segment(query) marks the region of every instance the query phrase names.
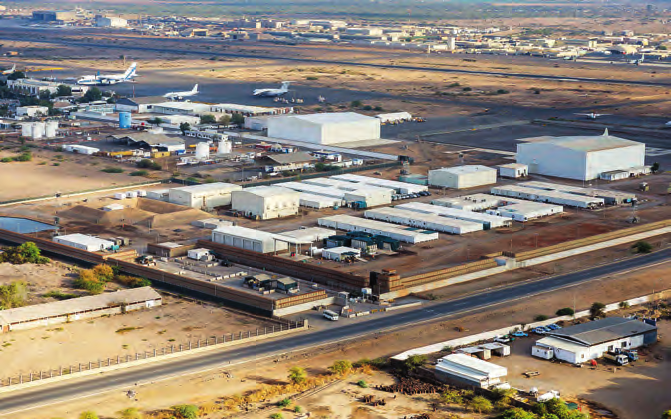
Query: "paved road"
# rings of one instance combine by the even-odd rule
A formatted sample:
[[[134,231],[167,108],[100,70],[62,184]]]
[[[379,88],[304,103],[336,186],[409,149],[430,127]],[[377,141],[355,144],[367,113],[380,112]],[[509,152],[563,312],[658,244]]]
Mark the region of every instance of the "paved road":
[[[215,368],[224,368],[228,365],[265,357],[273,357],[283,353],[337,343],[376,333],[438,319],[488,307],[492,305],[506,303],[589,281],[599,277],[666,261],[671,258],[671,248],[656,253],[597,267],[584,271],[487,291],[455,300],[433,303],[418,309],[372,317],[367,321],[349,323],[345,320],[338,322],[338,326],[297,335],[288,338],[240,347],[226,351],[208,353],[204,355],[185,358],[171,362],[156,364],[64,382],[23,391],[0,394],[0,416],[45,405],[101,393],[106,391],[126,389],[137,383],[147,383],[182,374]]]
[[[42,43],[64,45],[82,48],[98,48],[132,50],[188,55],[215,56],[256,59],[284,60],[288,61],[343,65],[362,67],[409,70],[493,76],[501,76],[532,79],[539,79],[569,82],[590,83],[606,83],[641,86],[671,86],[671,82],[657,81],[645,81],[575,77],[507,72],[427,67],[421,66],[380,64],[365,62],[293,57],[282,57],[274,55],[209,51],[192,50],[172,48],[109,44],[96,42],[76,42],[54,39],[52,40],[30,40],[34,43]],[[21,41],[26,39],[18,36],[0,36],[0,40]],[[156,40],[156,44],[160,43],[160,40]]]

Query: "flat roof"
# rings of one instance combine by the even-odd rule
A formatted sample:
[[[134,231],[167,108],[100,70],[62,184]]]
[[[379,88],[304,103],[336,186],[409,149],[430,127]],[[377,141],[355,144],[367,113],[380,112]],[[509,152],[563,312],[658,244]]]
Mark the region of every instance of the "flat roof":
[[[645,323],[640,320],[616,317],[610,317],[568,327],[550,332],[549,335],[555,337],[565,339],[586,346],[590,346],[631,336],[642,334],[657,329],[656,327]]]
[[[54,236],[54,242],[57,239],[61,240],[65,240],[76,243],[87,245],[95,245],[96,247],[113,245],[115,243],[113,241],[78,233],[74,233],[74,234]]]
[[[454,353],[439,359],[437,366],[450,369],[455,367],[457,372],[479,379],[486,379],[491,376],[498,377],[507,376],[507,368],[461,353]]]
[[[281,235],[276,234],[250,228],[238,226],[221,226],[213,230],[213,234],[216,232],[224,234],[233,236],[242,237],[248,239],[260,241],[268,241],[277,239],[281,241],[284,241]]]
[[[336,230],[320,227],[311,227],[307,228],[288,231],[280,233],[281,235],[290,237],[301,240],[313,242],[329,237],[336,234]]]
[[[537,341],[535,345],[540,346],[554,348],[558,348],[564,350],[574,353],[585,349],[585,346],[564,340],[553,337],[546,337]]]
[[[297,152],[293,153],[282,153],[267,155],[265,156],[268,158],[279,164],[285,164],[298,163],[309,162],[317,160],[315,157],[305,152]]]
[[[522,168],[528,168],[528,165],[520,163],[510,163],[506,164],[502,164],[497,167],[504,168],[515,168],[513,169]]]
[[[118,140],[127,139],[131,141],[136,143],[143,142],[149,145],[155,145],[170,144],[175,145],[184,144],[185,142],[183,139],[177,136],[170,136],[163,134],[158,134],[143,132],[135,132],[135,133],[124,135],[112,135],[110,136]]]
[[[341,123],[365,121],[374,121],[379,123],[379,119],[352,112],[337,112],[333,113],[320,113],[304,115],[291,115],[291,117],[300,120],[318,124],[326,124]]]
[[[242,189],[242,192],[252,193],[259,196],[264,197],[269,197],[291,195],[298,194],[298,192],[290,189],[277,186],[256,186]]]
[[[412,220],[416,220],[448,226],[449,227],[464,228],[468,231],[478,231],[483,229],[482,223],[445,217],[432,213],[427,213],[405,210],[399,208],[389,207],[365,210],[364,216],[368,218],[369,214],[373,217],[376,214],[383,215],[387,215],[391,217],[402,217]]]
[[[13,324],[37,320],[51,317],[55,317],[84,312],[107,307],[112,305],[137,303],[152,300],[160,299],[162,297],[157,292],[150,287],[143,287],[141,288],[129,289],[92,296],[87,296],[49,303],[22,307],[0,311],[0,322],[4,324]]]
[[[451,173],[459,175],[462,174],[470,174],[479,172],[496,171],[496,169],[481,165],[467,165],[463,166],[459,166],[443,168],[432,170],[430,171],[437,171]]]
[[[561,147],[578,151],[589,152],[598,151],[635,146],[645,146],[644,143],[637,142],[621,138],[605,134],[607,135],[585,136],[571,136],[557,137],[547,136],[527,138],[520,140],[529,143],[546,143]],[[522,147],[526,144],[522,143],[517,146]]]
[[[221,182],[216,182],[212,183],[202,184],[171,188],[171,190],[174,190],[192,193],[203,192],[208,192],[227,191],[238,190],[242,189],[242,186],[236,184]]]

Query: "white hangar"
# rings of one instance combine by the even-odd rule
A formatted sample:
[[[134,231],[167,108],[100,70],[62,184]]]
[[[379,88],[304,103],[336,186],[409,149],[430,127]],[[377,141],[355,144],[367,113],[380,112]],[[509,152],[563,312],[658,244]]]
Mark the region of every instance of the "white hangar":
[[[521,163],[529,166],[529,172],[544,175],[579,180],[590,180],[598,178],[602,173],[630,169],[644,166],[645,154],[645,144],[608,135],[607,131],[602,135],[594,136],[540,137],[525,139],[523,143],[517,144],[517,163]]]
[[[380,119],[351,112],[343,112],[341,113],[326,113],[303,115],[285,115],[267,119],[268,137],[327,145],[338,144],[360,141],[380,139]]]
[[[291,189],[274,186],[258,186],[232,192],[232,209],[243,212],[245,215],[257,217],[262,220],[279,218],[298,214],[299,209],[300,193]]]

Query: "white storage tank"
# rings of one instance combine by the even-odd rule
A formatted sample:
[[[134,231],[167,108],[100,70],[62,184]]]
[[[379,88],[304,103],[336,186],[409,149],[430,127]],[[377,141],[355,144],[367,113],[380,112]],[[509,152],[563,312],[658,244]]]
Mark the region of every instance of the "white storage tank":
[[[230,154],[232,151],[232,143],[227,139],[222,139],[218,144],[217,155],[221,155]]]
[[[195,156],[196,158],[200,160],[204,160],[209,158],[209,144],[206,142],[201,142],[196,145]]]
[[[25,123],[21,124],[22,129],[22,133],[20,134],[24,137],[32,137],[32,123]]]
[[[57,130],[59,125],[58,121],[47,121],[46,124],[45,132],[45,136],[48,138],[55,138],[57,134]]]
[[[45,123],[43,122],[34,122],[32,125],[32,135],[31,135],[33,139],[40,139],[44,136],[45,132]]]

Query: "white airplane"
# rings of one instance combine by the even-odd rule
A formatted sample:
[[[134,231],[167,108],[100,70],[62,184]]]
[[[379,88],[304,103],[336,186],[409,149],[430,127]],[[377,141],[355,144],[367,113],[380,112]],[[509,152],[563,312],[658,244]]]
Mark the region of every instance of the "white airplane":
[[[2,71],[2,75],[9,75],[13,74],[16,70],[16,64],[14,64],[12,68],[7,70]]]
[[[666,123],[665,126],[671,127],[671,121],[670,121]]]
[[[111,85],[131,81],[138,75],[136,75],[137,63],[133,62],[129,68],[123,74],[111,75],[101,75],[98,71],[98,75],[92,75],[84,76],[80,78],[76,81],[76,84],[81,85],[88,85],[92,86],[105,85]]]
[[[641,56],[641,58],[639,59],[630,60],[629,63],[631,64],[638,65],[644,62],[645,58],[645,54],[644,52]]]
[[[162,96],[171,100],[181,100],[186,97],[190,97],[195,95],[199,93],[198,86],[196,83],[192,90],[188,91],[176,92],[172,92],[166,93],[166,94]]]
[[[289,92],[289,87],[292,82],[290,81],[283,81],[279,89],[273,89],[269,88],[263,89],[255,89],[252,94],[257,97],[279,97],[284,95]]]
[[[576,113],[576,115],[580,115],[585,116],[590,119],[595,119],[601,116],[606,116],[611,114],[607,114],[589,113]]]

